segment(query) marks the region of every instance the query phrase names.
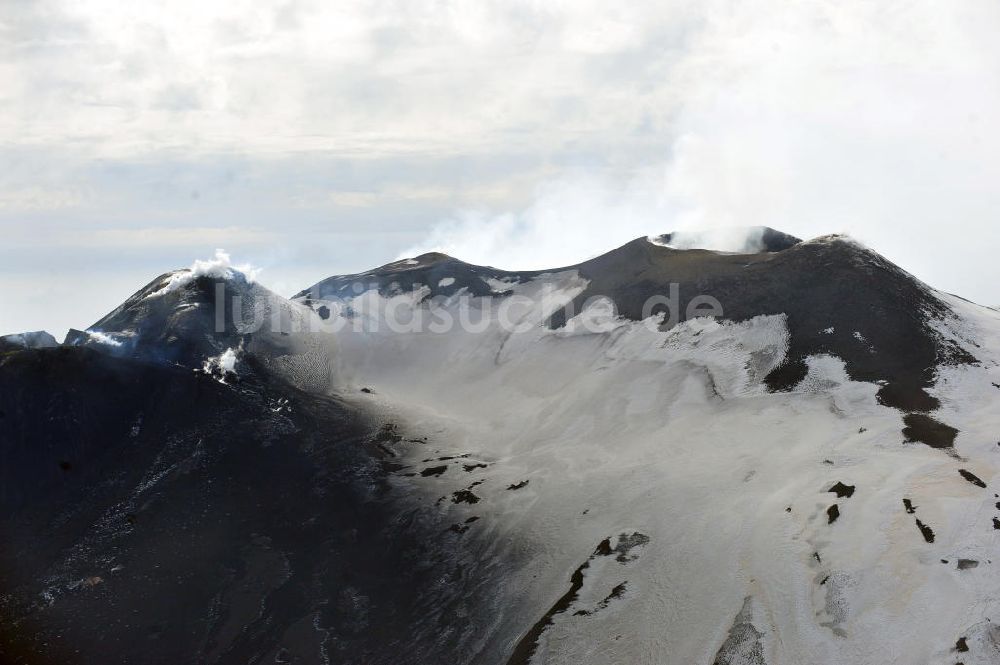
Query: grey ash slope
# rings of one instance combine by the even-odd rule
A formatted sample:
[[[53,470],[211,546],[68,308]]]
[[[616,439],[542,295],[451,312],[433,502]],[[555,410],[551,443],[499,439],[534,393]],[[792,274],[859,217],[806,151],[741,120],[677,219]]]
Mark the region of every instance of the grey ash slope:
[[[661,306],[644,313],[643,307],[652,296],[670,296],[672,284],[678,289],[676,313],[682,321],[693,298],[709,294],[722,304],[724,319],[740,323],[761,315],[785,315],[790,336],[787,361],[765,379],[772,391],[792,390],[807,374],[806,358],[826,353],[842,359],[852,380],[880,383],[879,402],[908,414],[906,437],[938,447],[950,447],[956,432],[925,415],[939,408],[938,400],[929,393],[940,365],[976,363],[974,356],[938,332],[936,325],[954,316],[950,308],[930,288],[880,255],[845,237],[829,236],[806,242],[767,227],[758,229],[761,251],[747,255],[698,249],[680,250],[667,246],[671,233],[654,240],[639,238],[615,250],[576,265],[544,271],[507,271],[487,266],[475,266],[437,252],[388,264],[369,272],[328,278],[294,296],[297,300],[327,314],[323,301],[347,299],[373,287],[385,296],[427,286],[425,299],[451,296],[463,291],[473,296],[504,295],[497,282],[512,284],[571,269],[590,282],[568,309],[551,317],[550,326],[558,329],[592,297],[610,297],[621,316],[634,321],[666,310]]]
[[[553,271],[525,273],[469,266],[447,257],[402,261],[362,275],[330,279],[363,320],[391,304],[416,313],[436,287],[484,288],[529,301],[531,328],[518,336],[503,329],[495,310],[486,332],[342,328],[341,347],[346,380],[412,412],[416,422],[439,422],[451,456],[477,452],[488,465],[474,487],[478,520],[467,535],[493,527],[498,550],[507,537],[528,539],[529,563],[497,588],[507,607],[493,643],[508,663],[655,662],[881,663],[948,662],[954,640],[995,611],[991,561],[996,561],[996,408],[1000,387],[1000,316],[933,290],[877,254],[846,238],[832,236],[749,254],[674,249],[642,237],[598,258]],[[726,321],[696,320],[665,330],[635,324],[648,297],[668,295],[676,284],[680,314],[698,294],[718,298]],[[587,558],[602,537],[635,529],[651,543],[633,569],[602,568],[603,557]],[[601,306],[569,321],[591,297],[612,298],[624,319],[610,320]],[[462,475],[433,463],[422,481],[433,487]],[[947,453],[904,443],[904,437],[951,449]],[[439,304],[452,314],[463,306],[452,296]],[[981,561],[978,568],[954,569],[956,559]],[[569,300],[575,312],[552,315]],[[903,498],[921,511],[915,520]]]
[[[782,394],[801,385],[810,358],[827,353],[841,359],[853,379],[879,383],[879,401],[907,413],[907,437],[947,448],[956,431],[924,415],[937,409],[935,374],[944,364],[976,361],[938,330],[954,313],[941,296],[875,253],[839,236],[805,242],[765,233],[764,251],[747,255],[674,249],[644,238],[580,264],[549,271],[506,271],[432,254],[321,282],[287,302],[239,274],[160,276],[91,328],[111,338],[79,332],[63,348],[2,350],[0,361],[0,661],[21,663],[154,662],[413,662],[571,662],[635,662],[638,653],[667,655],[666,662],[735,662],[771,647],[773,635],[803,651],[820,642],[839,655],[843,637],[799,627],[842,580],[858,580],[853,631],[895,598],[900,579],[926,591],[910,565],[973,552],[995,527],[984,518],[981,532],[951,528],[968,507],[932,491],[946,475],[992,512],[996,476],[979,449],[995,450],[967,415],[960,447],[979,485],[955,471],[956,459],[919,446],[901,446],[897,413],[873,404],[874,386],[836,384],[829,392]],[[647,297],[668,294],[675,283],[680,314],[699,293],[717,297],[733,326],[701,321],[678,329],[705,369],[740,375],[750,354],[788,341],[787,362],[766,377],[770,391],[712,393],[703,372],[693,378],[684,346],[667,347],[664,333],[626,324],[608,335],[560,333],[568,315],[545,306],[536,326],[499,366],[495,346],[508,342],[497,330],[436,336],[343,331],[334,347],[315,347],[306,334],[242,330],[236,318],[321,316],[326,303],[374,289],[383,295],[417,292],[423,298],[563,292],[577,313],[591,296],[609,296],[625,319],[640,320]],[[303,368],[343,361],[360,383],[308,383],[282,370],[296,358]],[[240,347],[240,376],[224,385],[197,371],[207,356]],[[876,541],[892,511],[902,513],[886,555],[850,543]],[[622,562],[605,552],[640,536],[648,543],[640,560]],[[215,319],[218,289],[244,309]],[[836,521],[828,520],[829,491],[846,489]],[[873,627],[878,640],[899,638],[903,622]],[[676,591],[675,619],[666,624],[660,599]],[[919,505],[922,523],[903,512],[903,496]],[[797,581],[805,588],[803,604],[782,592]],[[950,646],[958,635],[950,628],[931,637]],[[702,432],[700,414],[729,436]],[[944,393],[940,413],[962,418]],[[920,629],[955,620],[942,611]],[[929,540],[917,530],[924,523],[938,534]],[[973,607],[964,588],[955,606]],[[386,427],[386,419],[426,430]],[[863,578],[881,564],[885,578]],[[596,661],[596,653],[633,655]],[[761,582],[735,589],[747,575]],[[866,599],[869,588],[889,595]]]

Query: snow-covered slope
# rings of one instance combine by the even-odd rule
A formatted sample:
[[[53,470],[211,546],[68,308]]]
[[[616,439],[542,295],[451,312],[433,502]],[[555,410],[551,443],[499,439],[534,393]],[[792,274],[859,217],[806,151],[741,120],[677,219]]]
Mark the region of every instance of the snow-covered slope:
[[[504,273],[437,257],[405,261],[359,276],[332,278],[298,297],[336,321],[335,383],[427,439],[427,447],[399,446],[397,485],[433,499],[442,518],[485,553],[480,574],[496,576],[496,591],[475,618],[475,662],[545,663],[986,663],[1000,660],[1000,631],[989,619],[1000,616],[1000,579],[992,571],[1000,530],[996,455],[1000,428],[1000,314],[937,292],[846,237],[828,237],[753,256],[676,250],[642,239],[582,265],[545,273]],[[684,308],[698,293],[716,296],[725,311],[720,319],[694,317],[666,327],[661,316],[641,319],[641,302],[678,283]],[[619,308],[616,313],[587,298],[608,295]],[[438,326],[432,324],[464,317],[471,325]]]
[[[979,664],[1000,662],[1000,578],[993,571],[1000,539],[1000,312],[936,291],[848,237],[831,236],[805,241],[760,228],[754,254],[711,252],[676,234],[637,240],[581,264],[544,271],[505,271],[433,253],[322,281],[287,301],[220,257],[157,278],[113,312],[57,349],[21,350],[0,355],[0,452],[6,462],[0,528],[13,535],[0,550],[18,581],[0,584],[0,648],[19,643],[39,662],[70,662],[60,657],[170,663],[307,662],[533,664],[625,663],[762,665]]]

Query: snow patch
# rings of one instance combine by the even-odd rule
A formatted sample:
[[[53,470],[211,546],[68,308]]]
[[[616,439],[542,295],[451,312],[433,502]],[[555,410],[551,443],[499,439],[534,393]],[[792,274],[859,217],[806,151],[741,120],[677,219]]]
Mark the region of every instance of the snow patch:
[[[495,293],[506,293],[512,291],[516,283],[516,282],[507,278],[503,279],[489,278],[482,278],[484,282],[486,282]]]
[[[438,284],[439,287],[447,287],[453,285],[456,281],[454,277],[447,277],[440,280]]]
[[[578,334],[599,333],[606,333],[629,323],[618,315],[614,303],[610,299],[600,298],[590,303],[577,315],[568,320],[560,331],[563,336],[570,336]]]

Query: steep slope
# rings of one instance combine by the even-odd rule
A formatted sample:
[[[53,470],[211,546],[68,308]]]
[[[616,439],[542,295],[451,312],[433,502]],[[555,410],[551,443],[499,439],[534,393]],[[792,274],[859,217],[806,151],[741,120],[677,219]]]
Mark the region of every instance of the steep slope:
[[[539,271],[513,272],[501,270],[487,266],[476,266],[438,252],[433,252],[409,259],[403,259],[380,267],[368,272],[330,277],[296,294],[292,299],[307,304],[318,302],[317,308],[321,307],[324,301],[342,301],[351,299],[367,291],[374,290],[383,295],[411,292],[421,287],[425,288],[424,297],[448,297],[462,292],[477,297],[499,295],[509,290],[511,284],[539,275]]]
[[[0,360],[0,576],[0,662],[12,664],[326,662],[431,662],[436,656],[456,662],[484,630],[476,621],[455,618],[472,612],[478,582],[463,579],[475,559],[442,534],[448,527],[387,486],[382,450],[416,445],[386,435],[382,424],[337,399],[304,393],[277,379],[249,355],[238,387],[178,367],[114,356],[88,348],[64,347],[10,354]]]
[[[835,235],[807,242],[763,230],[758,253],[738,254],[664,246],[677,238],[639,239],[579,265],[545,271],[506,271],[431,254],[320,282],[287,302],[225,264],[164,274],[62,349],[18,350],[0,357],[2,511],[0,655],[23,662],[91,662],[98,656],[137,662],[633,663],[830,664],[994,663],[1000,660],[1000,581],[991,571],[1000,537],[1000,475],[996,460],[1000,413],[1000,313],[933,290],[865,247]],[[265,323],[251,331],[240,324],[257,313]]]
[[[996,432],[1000,430],[1000,315],[930,289],[878,255],[846,238],[827,237],[770,252],[746,255],[667,248],[643,238],[584,264],[546,272],[511,273],[462,265],[447,296],[427,283],[451,277],[444,268],[430,276],[423,261],[365,274],[366,282],[349,297],[308,303],[342,319],[334,368],[338,383],[412,427],[433,431],[438,457],[402,457],[394,483],[425,494],[457,525],[472,506],[478,519],[463,530],[464,542],[490,544],[481,574],[504,569],[489,611],[497,614],[487,645],[468,662],[505,663],[655,662],[858,663],[956,662],[956,643],[966,644],[962,663],[994,663],[1000,649],[990,617],[999,614],[1000,585],[990,571],[997,540]],[[670,295],[669,284],[677,284],[678,322],[642,310],[650,296]],[[699,295],[712,295],[724,308],[721,319],[688,316],[687,307]],[[483,271],[505,285],[479,297],[470,290]],[[358,280],[352,276],[327,281],[342,286]]]
[[[364,274],[332,277],[294,296],[301,303],[315,308],[324,319],[373,292],[388,298],[414,294],[419,302],[441,301],[458,296],[478,298],[511,294],[514,286],[531,280],[544,281],[544,275],[573,273],[587,285],[562,308],[553,312],[548,325],[557,329],[595,300],[609,301],[616,315],[635,322],[660,314],[664,330],[706,311],[706,296],[719,306],[718,318],[741,323],[758,316],[785,315],[790,343],[786,360],[765,378],[771,390],[789,391],[806,377],[808,357],[830,353],[844,361],[851,379],[879,384],[879,401],[909,414],[908,435],[930,445],[949,447],[952,437],[929,415],[940,404],[929,392],[939,365],[975,363],[976,359],[966,348],[941,334],[938,328],[953,316],[950,308],[928,287],[876,253],[845,237],[829,236],[804,243],[788,235],[761,226],[762,252],[751,254],[735,254],[701,250],[679,250],[642,238],[582,264],[552,271],[512,272],[467,264],[438,253],[396,262]]]
[[[578,312],[589,297],[609,296],[623,317],[637,321],[649,315],[642,307],[652,297],[669,293],[671,283],[678,285],[678,313],[686,313],[691,302],[700,295],[709,295],[721,304],[724,319],[743,322],[759,315],[785,314],[791,343],[787,361],[766,379],[771,389],[788,390],[800,382],[806,374],[806,357],[829,352],[845,361],[849,375],[859,381],[884,382],[878,393],[881,402],[905,411],[932,411],[938,402],[927,392],[939,363],[975,363],[975,357],[934,329],[935,323],[946,321],[952,312],[928,287],[870,250],[846,238],[832,236],[790,246],[782,251],[740,256],[700,250],[678,251],[639,239],[615,251],[575,267],[590,284],[572,301]],[[556,327],[566,318],[556,317]]]
[[[66,345],[94,348],[117,356],[176,364],[191,368],[217,367],[226,352],[235,361],[246,352],[301,388],[318,391],[329,388],[329,337],[318,338],[314,333],[319,329],[320,318],[309,309],[285,299],[259,284],[251,277],[221,261],[198,262],[191,268],[163,274],[132,295],[120,306],[84,331],[70,330]]]

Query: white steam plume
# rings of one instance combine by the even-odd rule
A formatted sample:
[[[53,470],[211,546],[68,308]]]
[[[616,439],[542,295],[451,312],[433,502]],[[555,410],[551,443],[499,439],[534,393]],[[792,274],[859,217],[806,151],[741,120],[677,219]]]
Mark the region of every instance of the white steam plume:
[[[763,236],[765,227],[748,227],[716,228],[678,231],[671,234],[669,243],[662,243],[675,249],[710,249],[723,252],[746,253],[754,253],[764,250]],[[659,242],[652,238],[652,242]]]
[[[697,248],[736,252],[757,250],[760,246],[762,228],[733,225],[734,216],[710,214],[685,192],[672,185],[683,180],[685,165],[670,162],[636,172],[623,181],[605,173],[575,173],[539,186],[535,201],[523,211],[494,214],[484,211],[464,211],[434,227],[426,240],[402,253],[399,258],[418,255],[428,251],[441,251],[471,263],[489,264],[508,269],[529,269],[552,268],[573,264],[607,251],[638,237],[675,233],[671,246],[678,248]]]
[[[466,210],[434,227],[426,240],[404,252],[401,256],[414,256],[427,251],[442,251],[466,261],[512,269],[548,268],[572,264],[647,233],[652,229],[662,228],[667,213],[666,202],[660,193],[662,176],[657,169],[646,169],[623,182],[604,174],[578,172],[539,186],[535,202],[520,212],[491,213],[483,210]]]
[[[209,277],[219,279],[230,279],[237,273],[241,274],[248,282],[255,282],[260,270],[248,264],[238,265],[232,265],[230,254],[222,249],[216,249],[214,259],[202,260],[195,260],[190,269],[180,270],[171,275],[168,281],[163,287],[152,293],[148,297],[157,297],[184,287],[200,277]]]
[[[474,262],[513,268],[546,267],[577,262],[637,236],[763,225],[806,239],[835,232],[849,233],[930,282],[946,287],[990,261],[1000,236],[994,213],[1000,203],[1000,134],[987,120],[1000,114],[1000,88],[988,84],[1000,77],[994,36],[1000,10],[995,3],[976,2],[945,4],[919,0],[905,3],[785,3],[779,10],[765,2],[704,3],[704,29],[689,41],[662,81],[680,98],[679,109],[663,127],[672,138],[662,161],[624,178],[610,170],[567,176],[541,187],[533,204],[513,212],[465,211],[438,225],[426,240],[406,251],[407,256],[435,248]],[[722,249],[733,249],[735,239],[712,232],[706,235]],[[963,261],[952,260],[941,249],[942,240],[962,250]]]

